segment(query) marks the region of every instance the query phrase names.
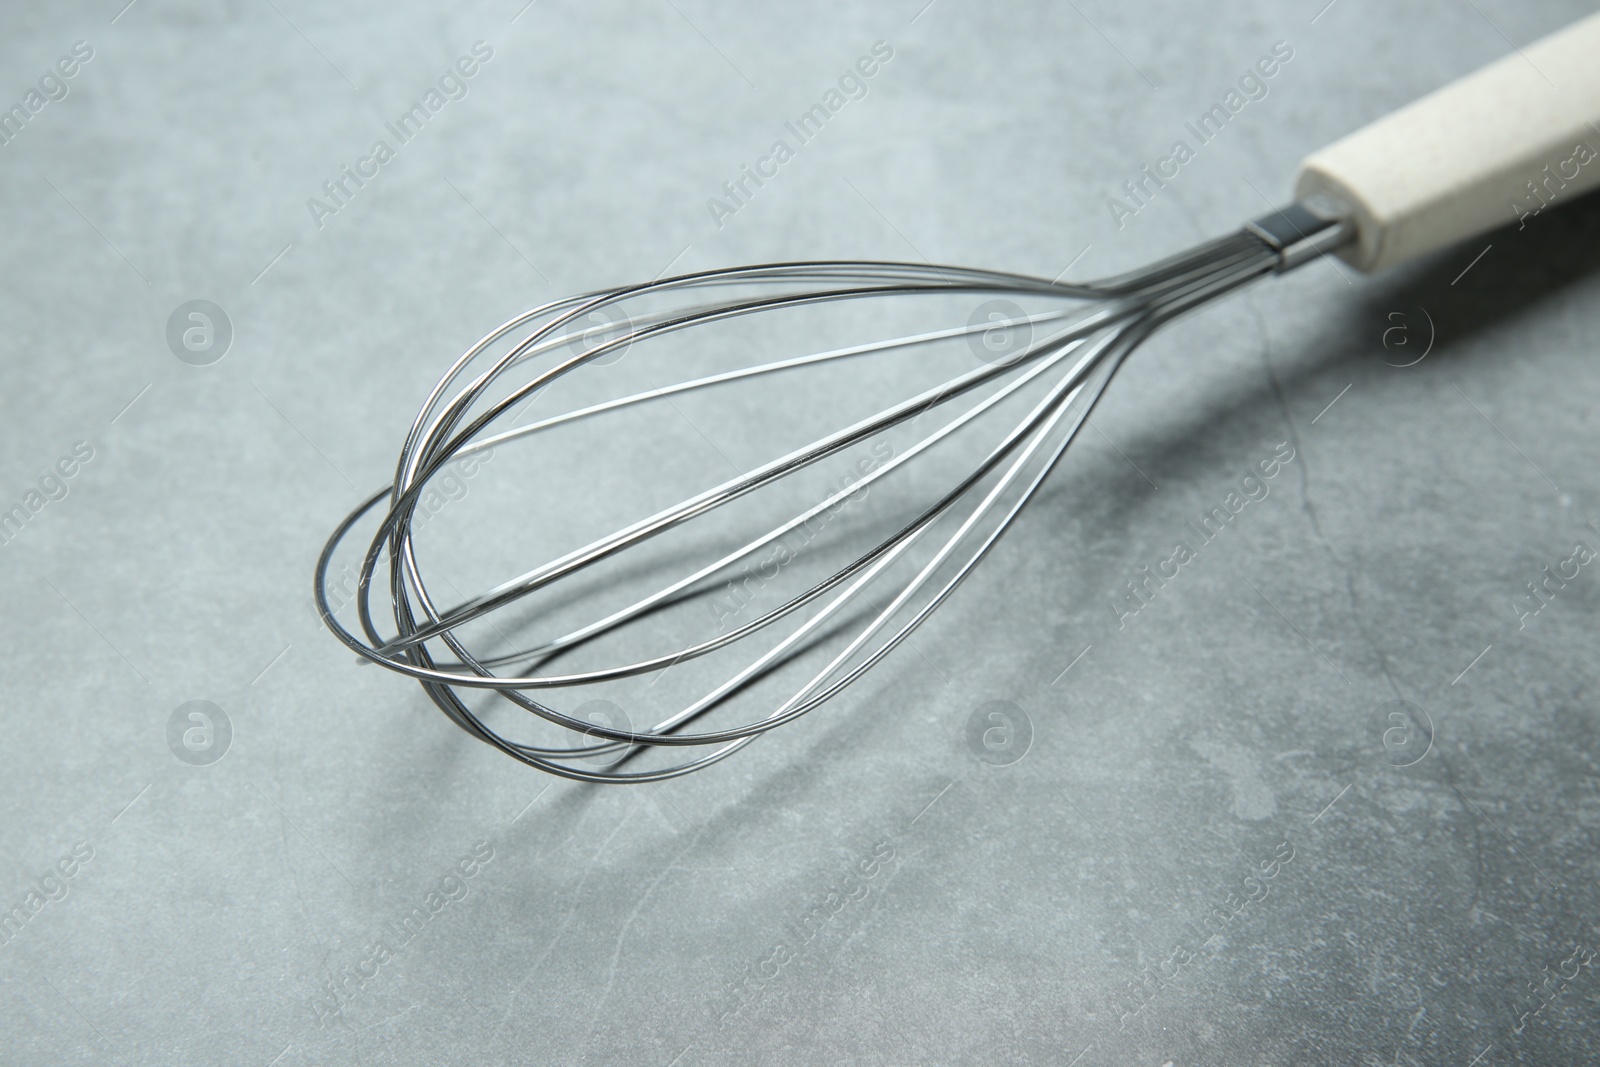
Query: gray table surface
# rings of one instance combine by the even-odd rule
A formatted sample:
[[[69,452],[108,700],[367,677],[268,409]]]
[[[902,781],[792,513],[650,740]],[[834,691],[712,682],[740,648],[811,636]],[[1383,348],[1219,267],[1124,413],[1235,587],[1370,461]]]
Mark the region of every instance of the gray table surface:
[[[389,475],[402,432],[443,366],[490,325],[553,296],[657,274],[767,258],[924,258],[1045,274],[1106,275],[1230,229],[1284,195],[1297,159],[1340,134],[1585,13],[1581,2],[973,3],[716,6],[697,0],[345,5],[110,0],[6,7],[0,41],[0,103],[41,104],[0,153],[5,340],[0,503],[30,516],[0,552],[5,776],[0,782],[0,905],[15,917],[0,948],[0,1062],[169,1064],[496,1063],[1570,1064],[1598,1059],[1600,765],[1595,628],[1600,578],[1587,566],[1536,617],[1518,620],[1525,584],[1600,537],[1595,411],[1600,205],[1582,202],[1382,278],[1314,265],[1193,317],[1142,349],[1096,415],[1097,427],[990,559],[916,638],[921,656],[897,654],[819,713],[712,770],[658,787],[602,790],[544,777],[465,737],[402,678],[356,667],[307,610],[310,565],[335,520]],[[1280,441],[1296,450],[1270,492],[1121,630],[1107,599]],[[1279,40],[1294,57],[1179,177],[1118,228],[1106,200]],[[720,228],[705,203],[880,39],[895,55],[814,142]],[[317,219],[307,204],[479,40],[492,57],[342,208]],[[1011,700],[1032,723],[1031,749],[1004,767],[975,760],[965,733],[974,708]],[[168,316],[192,299],[220,305],[233,333],[224,358],[196,367],[168,347]],[[225,759],[197,767],[174,758],[167,724],[192,699],[214,702],[232,724]],[[392,928],[442,886],[449,895],[403,943]],[[60,82],[44,77],[81,40],[93,56]]]

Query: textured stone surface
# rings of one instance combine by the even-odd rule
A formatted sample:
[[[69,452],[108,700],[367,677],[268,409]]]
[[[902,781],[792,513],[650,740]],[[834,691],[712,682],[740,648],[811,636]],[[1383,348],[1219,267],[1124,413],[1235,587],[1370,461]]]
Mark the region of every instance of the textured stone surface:
[[[17,102],[80,39],[94,55],[0,152],[6,369],[0,400],[0,502],[9,509],[81,440],[93,454],[0,552],[7,772],[0,784],[0,902],[25,916],[0,952],[4,1063],[1032,1063],[1036,1064],[1575,1063],[1595,1060],[1600,978],[1582,946],[1600,943],[1596,626],[1600,577],[1588,567],[1522,630],[1513,603],[1580,541],[1600,549],[1596,421],[1600,206],[1587,201],[1382,278],[1315,265],[1183,321],[1137,354],[1095,418],[1127,460],[1091,435],[969,584],[915,638],[942,678],[902,651],[824,710],[713,770],[657,788],[596,790],[548,780],[463,737],[404,680],[353,666],[308,610],[309,569],[332,523],[390,472],[401,433],[443,366],[490,325],[555,295],[677,270],[770,258],[925,258],[1042,273],[1110,274],[1235,226],[1287,191],[1296,159],[1339,134],[1584,13],[1588,5],[1311,3],[835,4],[825,8],[486,2],[362,8],[118,0],[11,12],[0,40],[0,103]],[[718,229],[706,201],[880,38],[896,57],[780,175]],[[1280,39],[1295,55],[1234,121],[1119,230],[1105,200]],[[1109,598],[1282,441],[1296,453],[1260,500],[1120,630]],[[319,229],[305,203],[480,39],[494,51],[455,99]],[[467,860],[475,872],[334,1018],[318,1018],[318,990]],[[1011,700],[1032,720],[1032,750],[1008,767],[977,763],[964,740],[973,708]],[[175,359],[163,332],[174,308],[202,298],[226,309],[232,349],[208,367]],[[195,767],[169,751],[168,718],[187,700],[212,700],[232,723],[225,759]],[[865,860],[876,873],[824,922],[806,919]],[[34,914],[26,895],[61,860],[54,896]]]

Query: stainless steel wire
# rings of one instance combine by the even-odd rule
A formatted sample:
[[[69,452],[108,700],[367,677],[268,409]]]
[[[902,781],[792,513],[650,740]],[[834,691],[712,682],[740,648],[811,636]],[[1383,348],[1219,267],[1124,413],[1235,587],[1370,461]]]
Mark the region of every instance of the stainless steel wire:
[[[401,447],[393,482],[365,499],[333,532],[315,567],[315,600],[326,626],[364,661],[417,680],[436,705],[463,729],[519,761],[563,777],[592,782],[655,782],[705,768],[825,703],[905,641],[978,565],[1057,464],[1126,357],[1157,327],[1288,263],[1283,243],[1248,228],[1139,271],[1091,284],[1066,284],[1024,275],[946,266],[864,261],[777,263],[695,273],[557,300],[504,322],[461,355],[427,396]],[[508,445],[526,447],[551,431],[681,397],[969,339],[978,333],[1025,328],[1042,335],[1006,358],[982,363],[468,597],[441,604],[420,563],[414,526],[422,496],[450,463]],[[931,493],[888,533],[771,608],[724,632],[594,667],[550,673],[568,655],[686,602],[711,595],[743,561],[903,476],[912,464],[1015,409],[1024,412],[953,485]],[[1050,306],[1043,312],[891,336],[691,376],[513,426],[520,407],[566,376],[642,345],[704,337],[754,316],[786,315],[838,304],[953,297],[1020,298]],[[925,416],[971,404],[869,472],[728,551],[563,633],[512,642],[512,609],[669,534],[881,434],[919,432]],[[553,698],[663,672],[741,647],[759,634],[768,647],[645,728],[582,717]],[[362,525],[371,527],[357,578],[356,626],[347,626],[330,607],[326,588],[333,558]],[[480,691],[576,739],[559,744],[515,738],[467,700]],[[687,727],[788,671],[803,678],[730,725],[693,731]],[[469,632],[481,620],[515,648],[491,654],[475,651]],[[380,631],[374,608],[383,588],[394,631]],[[619,325],[592,329],[594,316],[616,315]],[[652,753],[660,765],[634,768],[635,758]]]

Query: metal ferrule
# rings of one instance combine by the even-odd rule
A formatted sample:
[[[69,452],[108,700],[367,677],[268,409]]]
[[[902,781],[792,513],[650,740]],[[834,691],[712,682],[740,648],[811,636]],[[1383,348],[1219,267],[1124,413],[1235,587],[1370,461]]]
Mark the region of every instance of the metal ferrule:
[[[1247,223],[1245,230],[1262,241],[1278,253],[1280,262],[1274,271],[1281,273],[1354,240],[1357,234],[1353,210],[1341,201],[1323,194],[1316,194],[1304,200],[1298,200]]]

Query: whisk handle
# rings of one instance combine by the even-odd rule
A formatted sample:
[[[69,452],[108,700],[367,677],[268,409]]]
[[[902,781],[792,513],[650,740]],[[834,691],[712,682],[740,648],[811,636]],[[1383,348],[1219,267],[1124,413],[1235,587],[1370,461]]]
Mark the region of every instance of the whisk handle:
[[[1310,155],[1302,162],[1296,181],[1296,198],[1326,193],[1347,202],[1354,211],[1358,237],[1338,253],[1361,270],[1380,270],[1512,222],[1525,224],[1546,207],[1600,186],[1600,14],[1593,15],[1507,56],[1388,115]]]

